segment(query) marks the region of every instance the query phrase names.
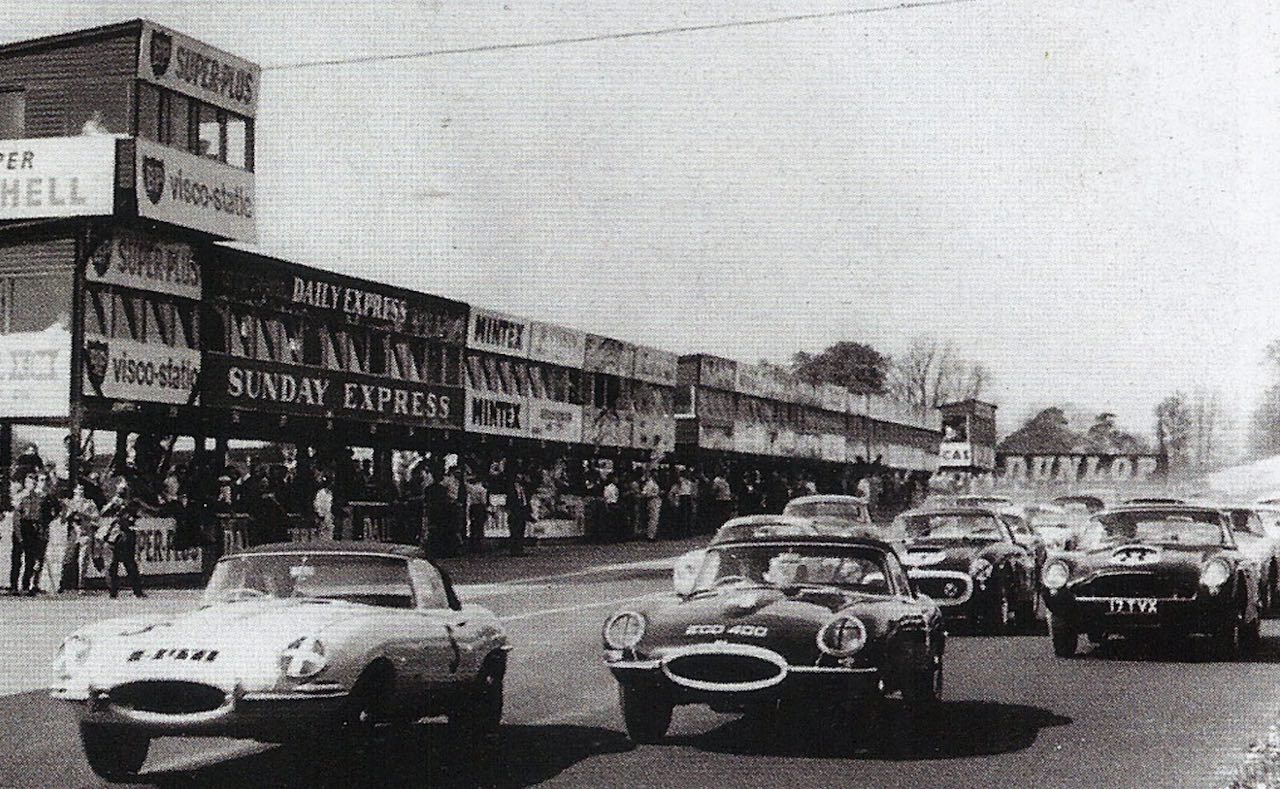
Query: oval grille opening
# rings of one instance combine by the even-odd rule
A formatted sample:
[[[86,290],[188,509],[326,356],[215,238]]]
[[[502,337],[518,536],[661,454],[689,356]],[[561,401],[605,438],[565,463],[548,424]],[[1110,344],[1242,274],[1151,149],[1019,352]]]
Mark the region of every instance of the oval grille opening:
[[[144,681],[121,685],[110,692],[110,703],[121,707],[142,711],[166,714],[182,714],[212,711],[222,706],[226,700],[226,694],[219,688],[201,683],[181,681]]]
[[[782,671],[779,666],[763,659],[746,655],[704,653],[681,656],[670,660],[667,665],[669,672],[676,676],[704,683],[727,684],[754,683],[767,681],[778,677]]]

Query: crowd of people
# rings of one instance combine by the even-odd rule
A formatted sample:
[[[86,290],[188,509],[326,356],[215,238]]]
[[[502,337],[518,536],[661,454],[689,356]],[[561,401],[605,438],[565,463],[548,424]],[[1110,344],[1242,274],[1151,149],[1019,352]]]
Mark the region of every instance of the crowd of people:
[[[879,460],[809,473],[779,465],[770,469],[730,460],[701,466],[608,460],[561,455],[521,456],[499,450],[400,456],[392,468],[376,469],[371,458],[358,459],[349,449],[330,456],[264,450],[257,458],[243,453],[229,460],[207,454],[176,464],[156,436],[138,436],[126,456],[68,481],[29,444],[13,463],[7,510],[1,513],[11,556],[9,594],[85,592],[93,579],[105,574],[108,593],[116,597],[121,571],[136,595],[144,596],[137,560],[137,523],[142,517],[173,518],[172,551],[200,550],[205,575],[228,546],[252,545],[296,539],[373,539],[420,544],[435,558],[483,553],[500,533],[507,552],[520,556],[530,547],[530,524],[557,521],[570,524],[568,532],[596,542],[677,539],[711,532],[733,515],[776,513],[793,497],[821,492],[858,495],[866,500],[874,517],[888,517],[919,502],[928,493],[929,474],[888,469]]]

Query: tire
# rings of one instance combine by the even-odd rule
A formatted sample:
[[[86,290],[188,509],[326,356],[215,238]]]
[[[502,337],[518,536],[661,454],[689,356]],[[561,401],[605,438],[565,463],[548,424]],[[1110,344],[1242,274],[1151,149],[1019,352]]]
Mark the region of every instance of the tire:
[[[1041,600],[1037,589],[1028,589],[1028,599],[1020,602],[1017,607],[1016,614],[1016,622],[1019,630],[1025,633],[1034,633],[1038,623],[1041,609]]]
[[[126,781],[136,777],[146,759],[151,739],[146,735],[118,727],[108,727],[82,722],[79,727],[82,744],[88,762],[95,775],[110,781]]]
[[[1243,626],[1241,637],[1241,648],[1243,653],[1252,654],[1261,645],[1261,613],[1251,624]]]
[[[1049,623],[1054,655],[1061,658],[1069,658],[1074,656],[1077,651],[1079,636],[1079,632],[1064,620],[1050,614]]]
[[[996,588],[995,600],[981,618],[981,630],[991,635],[1008,635],[1012,629],[1013,612],[1006,588],[1002,585]]]
[[[1210,637],[1210,644],[1212,649],[1213,657],[1221,661],[1233,661],[1238,659],[1242,653],[1243,628],[1238,618],[1233,618],[1229,624]]]
[[[914,670],[907,677],[901,690],[903,701],[910,706],[920,707],[937,703],[941,695],[943,684],[943,665],[941,655],[936,655],[933,660],[931,666]]]
[[[467,694],[462,706],[448,715],[449,727],[468,741],[488,738],[497,734],[500,729],[504,702],[504,692],[505,658],[500,655],[492,655],[485,661],[471,691]]]
[[[385,697],[394,679],[391,667],[383,664],[375,663],[365,670],[354,685],[338,723],[338,737],[346,752],[367,758],[375,757],[384,742],[389,722],[385,713]]]
[[[619,688],[620,706],[628,736],[635,744],[655,744],[661,741],[668,730],[672,716],[673,706],[671,702],[652,690],[647,695],[641,690],[620,684]]]

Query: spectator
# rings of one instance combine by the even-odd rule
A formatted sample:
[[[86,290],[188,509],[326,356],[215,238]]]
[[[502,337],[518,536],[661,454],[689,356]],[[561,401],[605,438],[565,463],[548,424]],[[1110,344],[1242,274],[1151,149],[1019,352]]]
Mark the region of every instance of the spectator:
[[[24,480],[30,474],[40,475],[45,470],[45,464],[39,454],[37,446],[33,443],[26,445],[22,453],[14,460],[12,477],[15,481]]]
[[[693,530],[695,487],[686,470],[681,469],[669,492],[669,499],[672,504],[676,537],[684,538],[692,535]]]
[[[483,480],[477,474],[472,474],[467,477],[466,488],[468,532],[469,549],[471,553],[478,554],[483,552],[484,540],[484,531],[488,518],[488,490]]]
[[[620,541],[622,537],[622,523],[620,505],[620,491],[615,477],[612,473],[607,476],[605,485],[601,494],[604,510],[604,520],[602,531],[606,541]]]
[[[719,469],[711,484],[713,503],[713,517],[712,530],[717,529],[732,517],[734,500],[732,492],[724,471]]]
[[[22,528],[19,506],[21,499],[35,489],[36,476],[31,473],[24,476],[22,482],[11,484],[10,500],[11,508],[8,512],[11,566],[10,571],[9,594],[16,595],[21,593],[20,577],[22,572],[24,555],[23,551]]]
[[[524,556],[526,531],[531,512],[528,493],[525,481],[522,474],[514,474],[508,486],[506,507],[508,514],[508,524],[510,536],[509,543],[509,551],[512,556]]]
[[[312,501],[312,507],[314,514],[316,527],[319,535],[323,539],[338,538],[335,532],[334,499],[329,474],[321,473],[318,477],[318,486]]]
[[[88,498],[86,484],[80,483],[73,488],[72,495],[63,505],[63,518],[66,522],[72,538],[67,548],[70,561],[64,561],[64,565],[71,564],[74,572],[69,579],[65,573],[63,589],[73,586],[81,594],[85,593],[89,570],[97,553],[94,536],[99,524],[99,508],[92,498]],[[67,579],[73,583],[67,584]]]
[[[17,592],[34,595],[38,593],[40,576],[47,547],[49,523],[51,516],[45,481],[35,473],[28,473],[25,478],[26,485],[15,501],[15,517],[18,527],[17,538],[21,544],[22,572]],[[13,575],[13,567],[11,563],[11,580]]]
[[[117,597],[118,569],[123,564],[135,597],[146,597],[142,587],[136,559],[137,542],[134,528],[142,506],[132,494],[130,484],[121,480],[116,494],[104,507],[101,514],[104,521],[99,528],[97,536],[106,547],[108,552],[107,576],[109,593],[113,599]]]
[[[249,520],[246,543],[251,546],[256,545],[289,541],[288,512],[276,495],[267,478],[264,476],[257,479],[257,494],[248,501],[246,510]]]
[[[640,493],[640,497],[645,518],[645,535],[647,540],[651,542],[657,540],[661,514],[661,503],[662,499],[661,490],[651,470],[644,473],[643,482]]]

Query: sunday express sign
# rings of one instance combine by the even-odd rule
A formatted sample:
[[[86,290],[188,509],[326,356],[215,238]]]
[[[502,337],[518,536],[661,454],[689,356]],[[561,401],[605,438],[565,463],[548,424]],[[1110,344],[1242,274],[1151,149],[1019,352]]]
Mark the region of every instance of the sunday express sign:
[[[136,232],[118,229],[110,240],[97,249],[86,272],[87,282],[115,285],[162,293],[197,300],[201,298],[201,275],[192,246],[186,243],[165,241]]]
[[[203,402],[209,405],[250,410],[262,410],[303,416],[334,417],[438,428],[460,428],[466,401],[461,388],[392,380],[354,373],[313,368],[213,354],[206,357],[203,381]]]
[[[114,205],[116,141],[113,136],[91,136],[0,141],[0,219],[27,219],[113,214]]]
[[[136,150],[135,184],[139,216],[208,233],[224,239],[251,242],[256,240],[254,174],[223,163],[139,138],[135,140]]]
[[[255,117],[260,79],[260,67],[255,64],[161,26],[144,22],[139,50],[138,73],[139,78],[247,117]]]

